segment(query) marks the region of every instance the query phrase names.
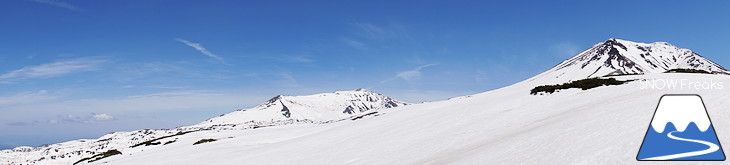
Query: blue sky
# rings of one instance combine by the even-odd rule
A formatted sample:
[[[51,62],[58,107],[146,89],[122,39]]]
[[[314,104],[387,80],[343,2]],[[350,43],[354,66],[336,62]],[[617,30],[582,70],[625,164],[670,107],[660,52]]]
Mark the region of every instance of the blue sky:
[[[694,51],[726,67],[730,65],[726,50],[730,45],[730,12],[727,1],[710,4],[656,1],[401,1],[190,1],[155,0],[137,1],[111,0],[7,0],[0,2],[0,111],[0,149],[21,145],[35,146],[81,138],[96,138],[109,132],[151,128],[166,128],[192,124],[233,110],[252,107],[278,94],[300,95],[365,88],[408,102],[434,101],[496,89],[525,79],[544,71],[594,44],[612,37],[641,42],[665,41]]]

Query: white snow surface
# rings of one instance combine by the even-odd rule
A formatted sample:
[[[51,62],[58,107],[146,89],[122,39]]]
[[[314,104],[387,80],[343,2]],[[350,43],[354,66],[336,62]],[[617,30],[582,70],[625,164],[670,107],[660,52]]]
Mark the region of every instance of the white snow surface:
[[[408,104],[368,90],[360,88],[352,91],[339,91],[332,93],[326,93],[303,96],[277,96],[260,105],[250,109],[240,110],[207,120],[196,125],[193,127],[203,127],[215,125],[230,124],[240,124],[246,122],[288,120],[286,119],[299,120],[327,121],[344,119],[359,114],[363,114],[370,110],[403,106]]]
[[[685,131],[689,124],[693,122],[696,124],[700,131],[704,132],[709,128],[711,124],[710,120],[705,112],[704,106],[700,97],[693,95],[668,95],[661,98],[651,124],[655,131],[660,133],[664,132],[667,123],[671,122],[679,132]]]
[[[530,95],[529,90],[535,85],[525,82],[492,91],[457,99],[378,110],[383,115],[353,121],[349,120],[326,124],[313,125],[301,124],[241,130],[201,131],[180,137],[177,142],[143,151],[125,150],[125,154],[108,158],[96,164],[315,164],[638,164],[635,158],[660,97],[665,94],[698,94],[702,96],[713,119],[721,143],[727,144],[726,137],[730,137],[730,115],[726,109],[730,106],[730,93],[727,89],[713,90],[678,89],[640,89],[639,80],[627,84],[616,86],[605,86],[587,90],[574,89],[561,91],[550,95]],[[701,74],[667,73],[647,75],[622,76],[618,79],[681,78],[701,82],[712,81],[730,82],[730,76]],[[662,164],[722,164],[725,162],[662,162]],[[191,145],[196,141],[209,138],[220,140],[197,145]]]

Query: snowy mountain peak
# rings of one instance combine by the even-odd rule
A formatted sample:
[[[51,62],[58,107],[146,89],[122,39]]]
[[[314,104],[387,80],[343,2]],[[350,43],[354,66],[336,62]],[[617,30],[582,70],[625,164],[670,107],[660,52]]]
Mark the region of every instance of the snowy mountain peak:
[[[678,47],[666,42],[642,43],[613,38],[607,40],[596,44],[592,47],[566,60],[552,68],[532,78],[531,80],[539,79],[552,83],[559,83],[588,78],[593,77],[599,77],[609,75],[634,74],[661,73],[673,69],[691,69],[702,70],[717,74],[726,74],[730,73],[723,67],[711,61],[688,49]]]
[[[354,116],[371,110],[389,108],[407,105],[407,103],[361,88],[350,91],[337,91],[333,93],[324,93],[312,95],[300,96],[290,96],[278,95],[254,108],[241,110],[222,115],[208,120],[199,124],[199,126],[225,124],[236,124],[254,121],[272,121],[293,119],[298,120],[325,121],[338,120]]]
[[[278,95],[270,99],[266,102],[263,104],[270,104],[280,101],[283,97],[283,95]]]

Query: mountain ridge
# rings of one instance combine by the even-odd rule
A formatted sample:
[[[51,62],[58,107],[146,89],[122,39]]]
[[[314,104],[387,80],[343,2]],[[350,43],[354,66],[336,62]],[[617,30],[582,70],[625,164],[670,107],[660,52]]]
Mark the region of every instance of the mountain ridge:
[[[363,113],[370,110],[390,108],[401,106],[409,105],[410,103],[403,102],[378,93],[361,88],[349,91],[338,91],[331,93],[323,93],[310,95],[296,96],[290,96],[278,95],[259,105],[253,108],[247,109],[240,109],[230,113],[224,114],[218,117],[212,118],[198,124],[199,125],[229,124],[233,123],[249,121],[258,121],[279,120],[291,119],[321,121],[337,120],[346,118]]]
[[[533,81],[537,80],[552,83],[561,83],[588,78],[613,75],[636,74],[661,73],[673,69],[690,69],[703,70],[715,74],[730,74],[730,72],[718,64],[700,55],[689,49],[677,47],[667,42],[642,43],[613,38],[608,39],[608,40],[594,44],[592,47],[564,61],[528,80]]]
[[[292,96],[278,95],[252,108],[246,109],[241,109],[215,117],[194,125],[177,127],[172,129],[144,129],[126,132],[113,132],[102,136],[96,139],[81,139],[35,147],[21,146],[0,151],[0,164],[20,164],[24,163],[35,164],[70,164],[86,157],[105,152],[110,149],[118,149],[124,153],[128,150],[141,150],[159,145],[163,143],[174,143],[178,135],[205,130],[242,130],[273,126],[296,124],[324,124],[342,121],[350,119],[358,119],[375,114],[378,110],[409,105],[410,103],[403,102],[378,93],[361,88],[349,91],[338,91],[330,93],[322,93],[310,95]],[[285,114],[282,110],[284,109],[288,110]]]

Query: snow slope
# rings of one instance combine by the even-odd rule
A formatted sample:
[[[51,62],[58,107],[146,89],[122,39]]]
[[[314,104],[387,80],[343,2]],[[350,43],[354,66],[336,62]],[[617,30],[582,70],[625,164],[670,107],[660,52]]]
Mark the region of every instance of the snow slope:
[[[605,86],[587,90],[565,90],[549,95],[530,95],[528,90],[535,85],[525,82],[500,89],[457,99],[378,110],[386,115],[361,120],[340,122],[323,125],[291,125],[249,130],[197,132],[173,144],[156,148],[153,150],[111,157],[103,162],[110,164],[333,164],[563,164],[638,164],[635,158],[658,101],[664,93],[694,93],[702,96],[722,142],[730,136],[730,115],[726,109],[730,104],[730,93],[727,89],[709,90],[685,89],[641,89],[641,80],[627,84],[616,86]],[[680,78],[698,82],[717,81],[730,82],[730,76],[722,75],[675,73],[618,76],[617,79],[671,79]],[[192,146],[195,141],[208,138],[219,139],[218,141]],[[682,164],[695,162],[668,162]],[[724,162],[706,162],[717,164]]]

